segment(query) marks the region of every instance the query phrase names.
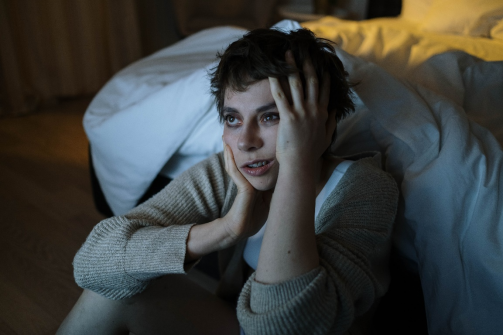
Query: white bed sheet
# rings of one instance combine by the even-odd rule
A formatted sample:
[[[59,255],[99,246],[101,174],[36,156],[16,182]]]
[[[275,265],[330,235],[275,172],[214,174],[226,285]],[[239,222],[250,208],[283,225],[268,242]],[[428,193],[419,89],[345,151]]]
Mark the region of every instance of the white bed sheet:
[[[503,154],[500,144],[489,130],[470,120],[476,118],[497,123],[502,122],[503,62],[485,62],[461,52],[444,53],[429,59],[416,68],[415,82],[394,77],[380,67],[338,49],[337,53],[347,68],[352,80],[362,81],[357,88],[357,113],[340,123],[338,139],[334,147],[339,154],[370,150],[380,150],[386,158],[386,167],[400,184],[401,198],[394,240],[401,254],[420,275],[424,292],[430,333],[481,334],[500,333],[503,328],[503,306],[500,299],[503,295],[503,183]],[[124,213],[138,200],[130,196],[119,201],[113,199],[131,187],[144,190],[170,157],[177,152],[196,128],[196,121],[216,112],[208,95],[208,80],[204,75],[206,66],[213,61],[214,53],[242,34],[242,29],[220,28],[200,33],[178,45],[160,52],[157,57],[141,61],[117,76],[98,95],[89,108],[84,123],[90,142],[98,176],[114,212]],[[220,129],[215,128],[214,133],[192,138],[192,147],[199,142],[208,152],[220,149]],[[299,25],[289,22],[286,27],[293,28]],[[107,178],[115,179],[107,187]]]

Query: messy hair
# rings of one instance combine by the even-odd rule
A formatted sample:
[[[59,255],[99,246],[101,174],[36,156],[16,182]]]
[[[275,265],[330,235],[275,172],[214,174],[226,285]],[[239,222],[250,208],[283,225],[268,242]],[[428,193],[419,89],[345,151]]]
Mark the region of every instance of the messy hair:
[[[256,29],[246,34],[241,38],[229,45],[225,51],[216,55],[220,60],[219,64],[211,70],[210,76],[211,80],[211,91],[215,98],[220,121],[223,122],[223,108],[226,89],[243,93],[251,85],[269,77],[284,78],[297,71],[305,88],[305,79],[302,71],[304,60],[310,57],[320,83],[324,73],[328,73],[330,77],[330,95],[328,111],[336,110],[336,121],[340,120],[354,111],[354,105],[351,95],[352,84],[347,81],[348,74],[339,58],[335,54],[333,44],[328,40],[316,37],[310,30],[302,29],[286,33],[275,29]],[[288,49],[292,51],[298,70],[290,66],[285,60],[285,54]]]

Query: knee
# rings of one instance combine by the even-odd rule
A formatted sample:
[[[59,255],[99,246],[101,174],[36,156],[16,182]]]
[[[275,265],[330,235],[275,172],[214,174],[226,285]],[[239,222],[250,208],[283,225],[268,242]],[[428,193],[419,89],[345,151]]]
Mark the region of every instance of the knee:
[[[63,322],[58,330],[57,334],[112,334],[127,333],[124,315],[124,308],[125,302],[108,299],[96,293],[89,290],[84,290],[77,302]]]

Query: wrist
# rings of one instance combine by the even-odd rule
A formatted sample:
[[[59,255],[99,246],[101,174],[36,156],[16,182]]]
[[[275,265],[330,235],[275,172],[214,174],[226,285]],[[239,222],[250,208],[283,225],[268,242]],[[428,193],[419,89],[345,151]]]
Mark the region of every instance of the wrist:
[[[279,172],[279,176],[286,176],[298,178],[311,177],[315,177],[318,172],[318,165],[316,160],[304,159],[298,159],[303,157],[298,156],[297,159],[284,160],[280,163]]]
[[[189,232],[189,233],[186,245],[186,262],[192,261],[200,258],[207,254],[224,249],[233,245],[233,239],[230,239],[222,219],[217,219],[208,223],[193,226]]]
[[[218,223],[218,227],[222,230],[222,238],[220,244],[220,249],[225,249],[232,246],[236,244],[240,241],[246,238],[243,232],[238,232],[234,229],[233,222],[227,215],[225,217],[217,219]]]

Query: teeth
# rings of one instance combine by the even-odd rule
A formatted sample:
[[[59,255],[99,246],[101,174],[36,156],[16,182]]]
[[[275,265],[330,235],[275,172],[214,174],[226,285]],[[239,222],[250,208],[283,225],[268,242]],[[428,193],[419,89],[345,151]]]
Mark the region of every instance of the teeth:
[[[253,168],[255,168],[263,166],[267,164],[267,161],[261,161],[263,162],[259,162],[249,165],[248,166],[248,167]]]

